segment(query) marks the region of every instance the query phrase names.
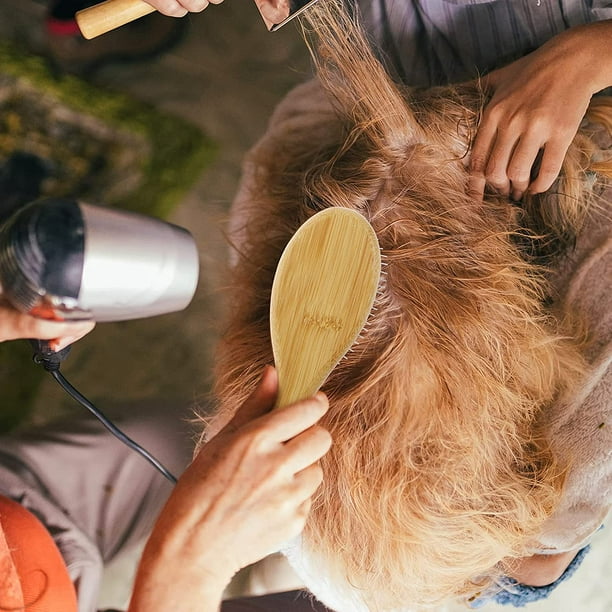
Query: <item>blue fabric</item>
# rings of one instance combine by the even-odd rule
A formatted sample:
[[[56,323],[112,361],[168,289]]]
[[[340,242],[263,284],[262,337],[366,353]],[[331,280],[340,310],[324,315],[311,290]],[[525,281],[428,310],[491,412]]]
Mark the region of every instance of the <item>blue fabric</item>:
[[[505,576],[498,580],[495,586],[496,592],[486,592],[476,599],[467,603],[470,608],[478,608],[482,607],[488,603],[493,602],[503,605],[509,605],[515,607],[524,607],[526,604],[547,598],[554,589],[560,584],[570,578],[581,564],[584,558],[590,549],[590,544],[580,550],[561,576],[554,582],[548,585],[540,587],[535,587],[522,584],[511,578]]]

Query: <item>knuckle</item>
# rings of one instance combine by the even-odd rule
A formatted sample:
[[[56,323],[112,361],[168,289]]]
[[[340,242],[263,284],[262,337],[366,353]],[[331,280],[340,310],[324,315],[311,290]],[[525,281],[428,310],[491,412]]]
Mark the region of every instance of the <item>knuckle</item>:
[[[483,114],[483,123],[499,123],[503,118],[505,114],[505,110],[504,106],[501,102],[495,101],[491,101],[487,106]]]
[[[496,170],[491,172],[487,172],[486,179],[488,184],[492,187],[499,190],[503,189],[507,186],[508,182],[508,178],[503,172]]]
[[[551,127],[549,118],[547,113],[535,112],[529,119],[529,127],[531,132],[536,133],[544,133],[549,131]]]
[[[206,8],[209,4],[209,0],[181,0],[181,5],[186,9],[191,12],[200,12]]]
[[[474,150],[472,153],[470,161],[470,165],[472,172],[480,174],[484,174],[488,159],[486,155],[480,151]]]
[[[508,179],[514,184],[524,184],[528,183],[530,175],[529,169],[522,165],[511,165],[508,169]]]
[[[246,431],[240,432],[237,437],[238,444],[243,447],[248,454],[254,454],[258,455],[262,453],[267,443],[266,439],[267,437],[265,429],[261,427],[257,427]]]
[[[158,0],[155,5],[160,12],[165,15],[175,17],[180,17],[185,15],[187,11],[177,0]]]

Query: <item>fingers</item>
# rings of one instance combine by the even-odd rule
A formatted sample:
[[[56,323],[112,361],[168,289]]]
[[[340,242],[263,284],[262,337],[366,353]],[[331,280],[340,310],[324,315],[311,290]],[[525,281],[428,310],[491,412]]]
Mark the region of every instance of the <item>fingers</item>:
[[[509,183],[512,191],[511,194],[514,201],[520,200],[529,186],[533,167],[538,156],[541,146],[540,140],[536,137],[525,134],[519,141],[509,162],[507,171]]]
[[[536,177],[529,186],[530,193],[541,193],[549,189],[557,178],[559,174],[567,151],[571,143],[573,135],[568,138],[556,138],[547,143],[544,149],[541,162]]]
[[[486,164],[485,176],[487,183],[497,192],[504,195],[508,195],[510,190],[510,183],[507,171],[510,157],[514,150],[516,143],[516,138],[514,134],[505,132],[498,128],[497,134]]]
[[[149,4],[159,11],[161,13],[167,16],[174,17],[183,17],[189,12],[181,3],[176,0],[147,0]]]
[[[511,138],[504,140],[502,132],[495,141],[487,160],[480,151],[476,152],[478,156],[473,165],[468,185],[469,194],[476,199],[482,199],[487,184],[498,193],[511,196],[514,201],[520,200],[527,191],[531,193],[542,193],[550,188],[560,173],[565,155],[572,140],[557,138],[543,144],[537,135],[524,134],[515,144]],[[541,163],[535,166],[540,152],[542,152]]]
[[[225,431],[238,429],[273,409],[275,403],[278,387],[278,379],[276,371],[272,366],[266,366],[256,389],[239,409],[224,429]]]
[[[51,347],[55,350],[59,350],[81,338],[94,328],[95,323],[90,321],[82,322],[59,322],[40,319],[21,313],[4,303],[0,303],[0,341],[33,338],[44,340],[52,340]]]
[[[272,443],[279,443],[286,442],[316,424],[329,408],[328,400],[324,394],[319,392],[314,397],[300,401],[266,415],[256,426],[265,429],[267,437]]]
[[[482,182],[483,190],[486,182],[486,171],[491,150],[497,134],[497,125],[488,119],[486,112],[482,120],[473,143],[470,159],[470,172],[475,185],[480,185]]]
[[[95,322],[86,322],[80,323],[65,324],[66,328],[66,332],[49,340],[49,346],[53,351],[57,352],[72,344],[90,332],[95,326]],[[36,339],[44,339],[37,335]]]
[[[285,444],[283,451],[283,469],[292,474],[297,474],[320,460],[329,450],[332,444],[332,438],[329,432],[325,428],[315,425],[295,437]]]
[[[313,464],[295,475],[294,482],[293,502],[296,506],[299,514],[303,509],[309,510],[312,498],[315,493],[323,481],[323,472],[319,464]]]
[[[261,379],[257,387],[221,432],[227,434],[248,426],[250,431],[254,429],[259,429],[263,432],[262,436],[271,443],[286,442],[315,424],[325,413],[329,407],[328,401],[324,393],[318,393],[313,397],[293,404],[282,409],[272,412],[276,399],[278,388],[278,379],[276,371],[272,366],[265,366]]]
[[[543,140],[537,133],[520,126],[512,126],[502,127],[495,108],[488,113],[486,111],[474,142],[470,164],[470,177],[468,189],[473,197],[482,198],[486,186],[493,188],[496,192],[507,196],[511,194],[514,200],[519,200],[528,187],[532,168]]]
[[[319,465],[315,464],[303,470],[294,477],[290,483],[284,486],[268,499],[269,506],[265,515],[271,517],[276,511],[278,515],[276,521],[276,533],[277,541],[273,549],[278,549],[282,544],[298,535],[303,529],[307,518],[312,506],[312,498],[323,481],[323,473]]]
[[[157,9],[162,14],[173,17],[184,17],[188,12],[195,13],[200,12],[207,8],[211,4],[221,4],[224,0],[147,0],[147,2]]]

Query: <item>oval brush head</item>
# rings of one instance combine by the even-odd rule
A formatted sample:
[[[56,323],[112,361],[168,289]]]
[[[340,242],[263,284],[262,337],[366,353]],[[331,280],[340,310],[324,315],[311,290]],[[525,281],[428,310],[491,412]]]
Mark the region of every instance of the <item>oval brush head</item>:
[[[279,381],[278,408],[314,394],[322,385],[330,373],[350,348],[366,323],[376,295],[381,271],[380,249],[375,232],[369,223],[361,214],[349,209],[334,207],[317,213],[301,226],[286,246],[280,259],[273,282],[270,307],[270,324],[272,345]]]

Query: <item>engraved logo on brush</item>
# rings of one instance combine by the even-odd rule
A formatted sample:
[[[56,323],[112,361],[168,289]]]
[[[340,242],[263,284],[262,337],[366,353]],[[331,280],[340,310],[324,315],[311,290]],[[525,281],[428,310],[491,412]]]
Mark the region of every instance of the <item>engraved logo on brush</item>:
[[[311,326],[323,331],[329,330],[338,331],[342,330],[343,326],[343,321],[337,317],[315,314],[308,312],[306,312],[303,317],[303,324],[306,326]]]

